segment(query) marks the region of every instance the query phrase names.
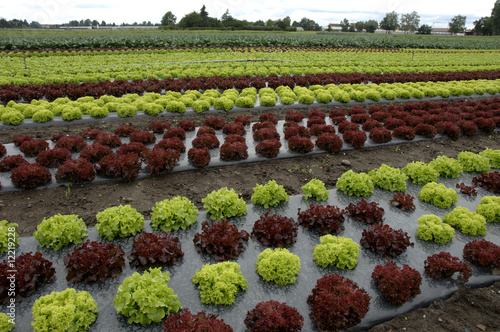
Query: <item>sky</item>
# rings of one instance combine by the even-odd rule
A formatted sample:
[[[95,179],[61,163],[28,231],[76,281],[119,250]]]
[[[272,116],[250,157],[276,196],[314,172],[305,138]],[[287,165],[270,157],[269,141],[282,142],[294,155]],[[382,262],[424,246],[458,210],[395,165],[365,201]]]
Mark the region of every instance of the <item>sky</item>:
[[[467,17],[467,27],[472,29],[474,21],[484,16],[490,16],[495,0],[460,1],[454,0],[377,0],[331,1],[275,0],[202,0],[189,1],[131,0],[13,0],[1,2],[0,7],[0,17],[8,19],[26,19],[30,22],[37,21],[43,24],[55,24],[66,23],[72,20],[78,20],[87,19],[119,24],[148,21],[159,23],[166,12],[171,11],[177,18],[177,22],[185,15],[193,11],[199,12],[204,4],[209,16],[220,18],[227,10],[236,19],[252,21],[283,18],[289,15],[292,21],[299,21],[304,17],[312,19],[321,26],[326,26],[330,23],[338,23],[346,17],[350,22],[365,21],[371,19],[380,22],[386,13],[394,11],[400,14],[409,13],[415,10],[420,16],[420,24],[428,24],[437,28],[446,27],[453,16],[462,15]]]

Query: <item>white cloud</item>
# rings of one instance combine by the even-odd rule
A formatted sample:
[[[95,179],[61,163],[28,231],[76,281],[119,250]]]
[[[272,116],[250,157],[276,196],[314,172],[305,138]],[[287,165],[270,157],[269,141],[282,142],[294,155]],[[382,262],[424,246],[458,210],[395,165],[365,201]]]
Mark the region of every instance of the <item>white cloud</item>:
[[[210,16],[220,18],[228,8],[233,17],[250,21],[276,19],[290,16],[292,20],[300,21],[303,16],[314,20],[322,26],[332,23],[340,22],[344,17],[353,22],[363,20],[374,19],[380,21],[387,12],[395,11],[401,14],[416,10],[421,17],[421,24],[432,24],[443,20],[445,25],[454,16],[459,14],[467,16],[467,26],[471,27],[473,21],[483,16],[490,16],[494,1],[490,0],[477,0],[471,7],[470,2],[450,0],[437,1],[433,0],[406,1],[400,0],[365,0],[333,2],[325,7],[325,2],[306,2],[302,0],[276,0],[272,1],[262,0],[245,1],[241,0],[194,0],[188,2],[176,1],[144,0],[140,1],[132,0],[108,0],[104,2],[76,0],[17,0],[2,5],[1,15],[7,19],[17,18],[38,21],[42,23],[62,23],[74,19],[87,19],[119,23],[126,22],[130,23],[135,22],[150,21],[154,23],[159,22],[164,13],[171,10],[179,20],[185,15],[193,11],[199,11],[204,4]]]

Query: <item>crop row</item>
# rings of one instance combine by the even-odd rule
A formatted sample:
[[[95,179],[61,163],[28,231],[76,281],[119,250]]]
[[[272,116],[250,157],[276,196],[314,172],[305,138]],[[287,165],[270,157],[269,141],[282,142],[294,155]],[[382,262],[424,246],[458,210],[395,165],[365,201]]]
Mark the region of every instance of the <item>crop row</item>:
[[[500,91],[500,79],[494,80],[480,80],[464,81],[379,84],[345,84],[312,85],[309,89],[301,86],[296,86],[292,89],[287,86],[280,86],[275,90],[271,88],[261,88],[257,91],[255,87],[245,88],[240,92],[234,89],[229,89],[221,93],[217,90],[212,89],[206,90],[202,93],[196,90],[188,90],[183,94],[169,90],[164,95],[154,92],[148,92],[141,96],[135,93],[118,97],[103,95],[97,99],[91,96],[81,97],[74,101],[67,97],[58,98],[52,102],[33,99],[30,104],[10,101],[4,106],[0,104],[0,120],[7,125],[18,125],[23,122],[25,118],[31,118],[35,122],[43,123],[53,120],[55,116],[61,116],[63,120],[68,121],[79,119],[85,114],[95,118],[103,118],[114,112],[121,117],[134,117],[139,110],[151,116],[157,116],[165,111],[173,113],[185,113],[188,106],[198,113],[205,112],[212,109],[228,111],[234,107],[251,108],[258,106],[267,107],[273,107],[279,104],[283,105],[320,103],[328,104],[334,101],[338,102],[347,103],[352,100],[363,102],[368,99],[378,102],[383,98],[387,100],[433,97],[439,96],[446,97],[478,94],[482,95],[486,94],[494,95]],[[8,90],[4,90],[0,96],[10,95]],[[176,80],[172,84],[180,82]]]
[[[420,294],[432,292],[435,300],[436,280],[449,283],[447,279],[458,272],[464,281],[476,275],[489,275],[492,268],[499,267],[500,246],[479,236],[495,239],[499,236],[487,234],[487,227],[495,230],[500,218],[500,202],[497,196],[483,196],[479,203],[472,203],[475,212],[463,206],[456,206],[441,218],[435,214],[415,215],[414,197],[400,189],[387,189],[381,179],[397,184],[398,178],[406,176],[406,168],[419,162],[412,162],[401,170],[383,165],[351,183],[352,187],[374,185],[388,191],[397,191],[389,202],[358,200],[348,203],[343,210],[335,204],[327,204],[330,193],[321,181],[314,179],[302,187],[306,203],[314,202],[304,209],[285,211],[286,215],[265,212],[255,217],[241,197],[232,189],[225,187],[208,194],[202,201],[208,221],[195,225],[200,212],[188,198],[178,196],[155,203],[151,210],[150,228],[164,232],[147,232],[143,215],[129,205],[112,206],[96,214],[96,240],[90,242],[91,232],[78,215],[56,215],[43,219],[33,234],[36,247],[40,251],[33,254],[25,248],[13,263],[7,259],[0,263],[0,301],[9,304],[9,286],[14,282],[16,291],[16,307],[26,309],[18,315],[16,325],[31,321],[25,302],[32,303],[33,327],[35,332],[51,327],[61,329],[67,318],[77,324],[79,329],[86,330],[98,319],[112,320],[115,315],[124,315],[130,324],[150,325],[161,321],[166,332],[180,325],[198,321],[184,312],[179,315],[181,305],[198,308],[200,303],[207,305],[225,305],[225,310],[238,310],[237,296],[251,288],[259,297],[263,289],[277,297],[270,285],[294,296],[296,306],[300,306],[299,292],[281,287],[298,283],[308,291],[316,284],[307,300],[307,309],[300,305],[302,315],[307,310],[314,325],[321,330],[345,329],[356,326],[374,306],[370,304],[375,296],[391,305],[390,311],[414,299]],[[277,306],[276,302],[258,304],[267,314],[249,308],[254,302],[245,306],[247,316],[244,323],[252,332],[255,324],[279,323],[281,327],[301,331],[304,319],[296,308]],[[265,184],[253,187],[252,202],[264,208],[283,206],[289,210],[297,207],[287,204],[290,198],[283,187],[272,180]],[[436,172],[446,159],[443,169],[450,169],[457,163],[469,168],[472,160],[500,165],[500,150],[485,153],[457,159],[440,156],[427,165],[430,170]],[[0,251],[12,250],[19,241],[8,245],[4,240],[12,235],[17,241],[16,224],[3,219],[0,223]],[[97,304],[89,292],[67,289],[71,283],[99,284],[100,296],[113,310]],[[426,187],[441,187],[459,197],[454,190],[430,180],[419,189],[418,198],[426,203]],[[224,331],[232,331],[231,327],[209,315],[204,326],[225,326]],[[184,279],[184,284],[170,279],[170,273],[150,266],[168,266],[177,280]],[[10,331],[12,326],[2,314],[0,320],[4,331]],[[435,255],[436,245],[449,243],[447,251]],[[403,214],[385,210],[382,206],[405,208]],[[46,292],[56,283],[63,286],[64,292]],[[354,172],[348,171],[338,179],[337,189],[344,191],[341,180]],[[399,258],[405,254],[412,257],[411,263],[402,265]],[[231,217],[246,216],[247,222],[234,224]],[[44,289],[45,295],[35,300],[31,293]],[[125,266],[126,257],[131,267],[144,269],[140,274]],[[191,283],[199,286],[195,293],[186,291]],[[493,172],[497,189],[500,184],[500,174]],[[335,268],[335,273],[323,275],[325,268]],[[234,316],[231,322],[243,321],[242,314]],[[311,232],[307,237],[299,231],[299,226]],[[16,279],[7,278],[13,265]],[[105,283],[109,278],[118,278],[118,283]],[[65,257],[54,263],[48,257]],[[256,246],[245,245],[251,239],[257,242]],[[107,298],[101,290],[112,291]],[[59,276],[61,270],[66,271],[66,278]],[[441,194],[434,189],[431,198]],[[340,275],[349,270],[349,278]],[[418,206],[420,210],[429,211],[425,206]],[[205,264],[207,259],[217,262]]]
[[[103,32],[70,33],[59,31],[57,33],[31,34],[24,32],[21,36],[4,32],[0,38],[0,49],[5,50],[70,49],[144,48],[155,47],[247,47],[327,47],[384,48],[441,49],[500,49],[500,42],[493,38],[469,38],[434,36],[419,36],[376,34],[338,34],[324,33],[320,34],[300,33],[234,33],[210,32],[170,33],[163,32],[129,33]]]
[[[291,153],[297,156],[311,152],[316,147],[316,152],[338,153],[345,147],[362,148],[366,143],[377,144],[390,142],[394,137],[403,141],[412,141],[418,136],[430,139],[439,134],[455,139],[462,135],[471,136],[479,132],[490,133],[500,126],[500,104],[498,99],[486,100],[481,103],[472,101],[455,103],[409,103],[404,106],[392,106],[387,107],[371,106],[368,110],[357,105],[346,110],[336,109],[330,111],[329,116],[318,110],[309,111],[307,120],[301,112],[288,111],[283,124],[271,113],[261,113],[260,122],[254,123],[249,134],[249,118],[241,115],[236,117],[234,123],[227,123],[220,117],[207,118],[202,127],[196,128],[192,121],[180,120],[176,129],[167,122],[152,121],[149,131],[138,130],[129,126],[119,127],[112,135],[97,129],[85,129],[80,136],[66,136],[58,135],[52,138],[54,148],[45,140],[23,135],[14,138],[15,147],[9,148],[9,153],[2,145],[1,155],[8,155],[0,161],[0,172],[10,172],[10,179],[14,186],[26,189],[48,184],[53,179],[49,168],[56,168],[55,179],[59,182],[88,182],[94,180],[96,174],[107,177],[134,180],[141,171],[154,175],[171,171],[178,165],[188,169],[205,167],[212,163],[220,166],[229,161],[241,161],[257,155],[267,158],[286,157]],[[35,162],[31,165],[20,153]]]
[[[264,53],[287,52],[335,52],[370,53],[374,52],[381,53],[420,53],[424,54],[429,53],[449,54],[456,53],[481,53],[488,52],[495,53],[499,50],[477,50],[439,49],[406,49],[374,48],[349,48],[327,47],[295,47],[291,46],[281,47],[265,47],[261,46],[259,47],[173,47],[151,48],[119,48],[97,49],[71,49],[49,50],[0,50],[0,56],[27,57],[67,56],[86,55],[101,55],[106,54],[110,55],[129,54],[169,54],[174,52],[181,51],[203,54],[210,53],[233,52],[243,53],[266,52]]]
[[[435,53],[418,50],[414,52],[348,52],[344,51],[332,52],[305,51],[287,52],[268,52],[259,50],[248,53],[240,53],[223,49],[219,52],[194,52],[183,50],[171,50],[167,53],[155,53],[129,52],[122,54],[87,54],[72,56],[49,55],[45,57],[32,57],[24,60],[17,56],[0,56],[0,84],[30,84],[104,81],[159,78],[163,79],[172,78],[195,77],[259,75],[263,76],[274,75],[293,75],[343,73],[361,73],[378,74],[382,73],[449,72],[490,71],[500,70],[500,58],[497,52],[483,52],[463,51],[455,53]]]
[[[86,96],[99,97],[106,94],[118,97],[128,93],[136,93],[174,91],[179,92],[189,90],[197,90],[202,91],[210,89],[224,90],[234,88],[240,90],[245,88],[254,87],[258,89],[265,87],[276,88],[280,86],[288,86],[292,88],[299,86],[308,87],[312,85],[344,84],[393,83],[440,82],[471,80],[492,80],[500,78],[500,71],[476,71],[472,72],[450,72],[379,74],[344,73],[293,75],[279,76],[275,75],[263,76],[232,76],[224,77],[220,76],[173,79],[139,79],[128,81],[123,80],[75,83],[47,83],[40,85],[29,84],[19,85],[8,84],[0,86],[0,102],[19,101],[29,102],[35,99],[44,99],[51,101],[61,97],[67,97],[73,100]]]

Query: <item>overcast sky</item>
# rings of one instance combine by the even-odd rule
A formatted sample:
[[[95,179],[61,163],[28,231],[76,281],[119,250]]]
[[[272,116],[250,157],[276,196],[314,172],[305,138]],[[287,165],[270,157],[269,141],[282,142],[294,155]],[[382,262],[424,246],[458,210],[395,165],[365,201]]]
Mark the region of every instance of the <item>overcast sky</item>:
[[[399,0],[314,1],[292,0],[201,0],[188,1],[148,0],[107,0],[103,1],[93,0],[4,0],[0,5],[0,17],[11,19],[17,18],[49,24],[64,23],[74,20],[88,19],[100,21],[115,22],[116,24],[149,21],[153,23],[159,23],[163,14],[170,11],[177,16],[177,22],[185,15],[193,11],[198,12],[204,4],[210,17],[220,18],[228,8],[234,18],[251,21],[283,18],[289,15],[293,23],[304,17],[312,19],[322,26],[332,23],[338,23],[346,17],[350,22],[364,21],[373,19],[379,22],[387,12],[395,11],[400,14],[415,10],[421,17],[420,24],[428,24],[435,27],[446,27],[452,17],[459,14],[467,16],[467,28],[473,27],[473,21],[483,16],[490,16],[495,0],[458,1],[454,0],[419,0],[415,1]]]

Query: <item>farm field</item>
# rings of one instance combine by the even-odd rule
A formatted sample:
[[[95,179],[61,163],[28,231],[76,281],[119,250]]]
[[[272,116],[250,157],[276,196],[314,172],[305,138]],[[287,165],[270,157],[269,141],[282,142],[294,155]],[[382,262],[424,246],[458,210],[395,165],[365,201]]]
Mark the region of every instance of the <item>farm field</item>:
[[[497,39],[409,38],[386,36],[367,36],[347,38],[343,35],[330,36],[303,34],[220,34],[214,39],[210,33],[171,33],[168,46],[164,34],[153,33],[109,35],[98,33],[69,35],[62,39],[51,33],[38,39],[36,34],[1,36],[0,49],[67,49],[84,48],[108,50],[31,53],[26,59],[31,71],[25,75],[22,53],[0,53],[0,117],[3,123],[0,138],[2,144],[11,144],[20,135],[28,135],[34,139],[52,141],[55,135],[82,136],[85,130],[96,129],[112,135],[119,127],[132,126],[141,131],[150,131],[152,121],[168,122],[172,128],[191,122],[198,130],[214,115],[230,125],[243,116],[248,123],[263,122],[262,113],[272,113],[279,121],[280,134],[284,132],[283,123],[291,111],[307,116],[321,111],[346,146],[351,147],[339,130],[341,120],[333,121],[333,115],[345,111],[350,122],[359,114],[359,128],[377,112],[369,106],[379,107],[380,123],[395,113],[410,131],[421,122],[435,124],[441,135],[429,140],[409,140],[403,144],[385,145],[351,149],[338,152],[307,153],[284,159],[266,158],[251,163],[201,168],[172,173],[166,172],[130,181],[117,178],[105,182],[77,183],[63,182],[51,188],[6,191],[0,190],[0,218],[19,225],[17,231],[20,237],[31,237],[43,219],[58,214],[77,214],[89,228],[97,225],[96,214],[110,207],[129,204],[149,220],[154,203],[177,196],[187,197],[201,211],[204,207],[202,200],[211,192],[224,187],[233,188],[249,205],[255,185],[274,180],[290,195],[300,195],[304,185],[313,179],[322,180],[328,189],[334,189],[340,177],[349,170],[366,173],[385,164],[399,169],[414,161],[428,162],[440,156],[455,158],[463,151],[478,153],[487,148],[500,150],[498,102],[500,90],[497,74],[499,69]],[[470,289],[451,279],[448,284],[458,286],[458,292],[449,299],[401,315],[373,327],[369,331],[418,331],[499,330],[500,325],[494,318],[500,307],[500,276],[489,273],[486,287]],[[87,95],[64,95],[69,84],[114,82],[130,87],[133,82],[149,82],[153,89],[144,84],[132,91],[111,96],[106,89]],[[246,97],[253,80],[265,85],[255,89],[255,97],[247,107],[236,106],[237,97]],[[232,79],[222,88],[215,86],[196,87],[190,80],[201,82],[218,76]],[[51,97],[46,90],[34,96],[20,90],[24,86],[33,91],[48,83],[59,92]],[[215,108],[215,100],[226,97],[235,105],[228,111]],[[84,120],[70,121],[63,116],[67,111],[60,105],[78,111]],[[253,59],[278,61],[233,62],[220,64],[196,62],[248,59],[247,54]],[[284,76],[299,79],[286,89],[276,86]],[[133,105],[134,109],[130,114],[117,112],[119,104]],[[36,121],[35,114],[42,111],[53,116],[48,121]],[[161,110],[146,113],[147,105],[158,100]],[[479,204],[479,198],[468,198],[459,192],[460,198],[472,206]],[[488,223],[488,233],[498,237],[498,223]],[[343,83],[333,80],[326,82],[325,74],[342,75]],[[207,101],[209,108],[196,111],[193,102]],[[388,79],[387,74],[406,76],[374,84],[372,79]],[[447,80],[429,80],[434,73],[444,76],[459,75]],[[22,115],[18,125],[11,123],[7,113]],[[345,47],[374,47],[378,43],[384,50],[350,49]],[[243,77],[250,86],[229,86]],[[153,47],[157,49],[109,50],[124,47]],[[163,47],[200,46],[213,48],[167,49]],[[184,111],[167,111],[171,103],[176,103]],[[251,146],[252,127],[247,125],[247,144]],[[350,275],[348,270],[330,269],[342,275]],[[287,141],[282,138],[282,153],[288,149]],[[416,50],[398,50],[405,43]],[[359,113],[349,112],[354,106],[364,110]],[[274,105],[266,106],[262,100],[274,100]],[[465,237],[461,233],[460,238],[481,239],[480,235]],[[218,129],[217,134],[222,144],[225,137]],[[105,108],[108,113],[103,117],[96,115]],[[358,197],[345,195],[347,200],[357,201]],[[180,65],[165,62],[195,62]],[[56,274],[59,283],[65,276]],[[308,49],[294,49],[299,46],[312,47]],[[200,305],[207,311],[214,307]],[[447,245],[436,245],[446,251]],[[470,136],[470,127],[477,128]],[[346,48],[341,50],[321,46]],[[315,144],[318,136],[311,135]],[[247,245],[255,247],[251,239]],[[415,243],[416,234],[410,234]]]

